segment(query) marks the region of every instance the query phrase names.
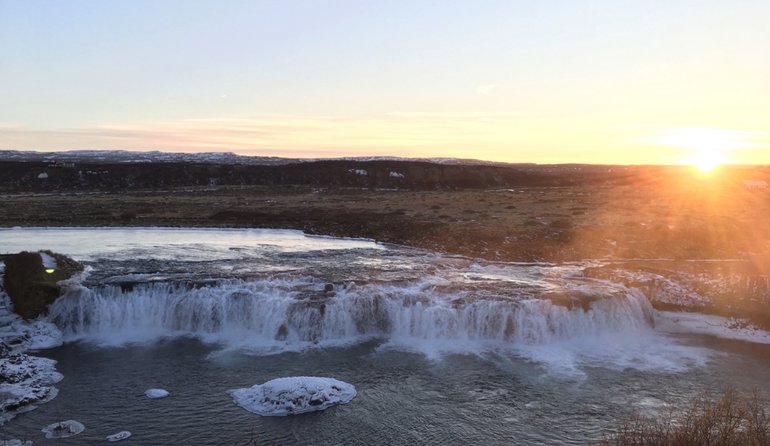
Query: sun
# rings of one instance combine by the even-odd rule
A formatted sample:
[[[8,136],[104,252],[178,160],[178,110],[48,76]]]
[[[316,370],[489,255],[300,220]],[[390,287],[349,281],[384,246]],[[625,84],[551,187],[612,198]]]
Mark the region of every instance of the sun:
[[[680,161],[684,164],[691,165],[701,173],[710,173],[720,165],[728,161],[728,155],[731,151],[753,146],[751,142],[747,140],[749,136],[746,132],[714,128],[674,128],[659,135],[653,139],[656,143],[680,149],[686,149],[690,150],[690,155]]]
[[[709,173],[723,163],[723,158],[720,153],[712,150],[703,150],[696,153],[689,158],[688,163],[694,167],[699,171],[703,173]]]

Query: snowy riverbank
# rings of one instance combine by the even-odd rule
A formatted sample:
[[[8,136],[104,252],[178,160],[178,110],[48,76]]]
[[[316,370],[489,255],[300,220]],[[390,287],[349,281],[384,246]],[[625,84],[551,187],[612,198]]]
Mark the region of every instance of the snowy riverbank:
[[[35,409],[36,405],[49,401],[55,397],[58,392],[54,385],[64,377],[55,370],[56,361],[47,358],[32,356],[27,352],[41,349],[52,348],[62,344],[62,336],[56,326],[43,320],[25,321],[11,310],[10,298],[4,291],[0,291],[0,425],[4,424],[17,414]],[[0,286],[5,266],[0,262]]]

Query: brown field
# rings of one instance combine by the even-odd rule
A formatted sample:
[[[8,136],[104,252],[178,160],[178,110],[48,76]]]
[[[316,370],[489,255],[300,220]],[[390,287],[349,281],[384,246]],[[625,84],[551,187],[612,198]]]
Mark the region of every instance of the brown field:
[[[265,227],[301,229],[309,233],[366,238],[494,260],[515,261],[565,261],[587,259],[744,259],[752,262],[766,274],[770,250],[770,191],[748,189],[741,184],[687,178],[681,181],[654,181],[637,185],[538,187],[444,191],[383,190],[356,188],[314,188],[303,186],[243,186],[116,193],[88,193],[8,194],[0,197],[0,226],[126,226]]]

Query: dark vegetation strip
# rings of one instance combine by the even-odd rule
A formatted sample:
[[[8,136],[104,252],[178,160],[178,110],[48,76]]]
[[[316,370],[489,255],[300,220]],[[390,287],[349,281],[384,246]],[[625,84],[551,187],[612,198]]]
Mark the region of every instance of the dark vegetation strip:
[[[685,407],[675,407],[658,417],[646,417],[637,414],[623,421],[615,433],[609,434],[600,444],[606,446],[692,446],[698,445],[729,446],[763,446],[770,445],[770,414],[767,407],[767,402],[756,392],[750,396],[741,395],[736,390],[728,390],[720,396],[701,395],[693,400]]]

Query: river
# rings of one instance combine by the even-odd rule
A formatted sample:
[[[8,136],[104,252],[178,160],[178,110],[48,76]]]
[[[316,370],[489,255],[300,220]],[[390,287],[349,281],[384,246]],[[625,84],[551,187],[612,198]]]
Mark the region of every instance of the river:
[[[60,347],[31,353],[57,360],[56,369],[64,375],[57,398],[0,426],[1,438],[26,438],[38,444],[86,444],[102,442],[107,435],[126,429],[133,433],[130,443],[147,444],[286,444],[582,444],[599,439],[631,413],[660,414],[706,391],[716,392],[732,386],[747,391],[765,386],[770,374],[770,349],[765,332],[750,338],[688,329],[676,313],[656,312],[641,291],[581,276],[581,269],[596,262],[553,264],[492,263],[368,241],[309,236],[288,230],[116,228],[17,228],[0,230],[0,252],[48,249],[71,256],[87,265],[86,272],[51,308],[47,320],[57,325],[64,342]],[[359,394],[349,403],[318,412],[286,417],[261,417],[236,406],[227,391],[287,376],[326,376],[353,384]],[[75,419],[87,426],[84,433],[66,440],[46,440],[39,429],[62,419]],[[148,388],[165,388],[172,395],[154,401],[143,396]]]

